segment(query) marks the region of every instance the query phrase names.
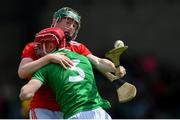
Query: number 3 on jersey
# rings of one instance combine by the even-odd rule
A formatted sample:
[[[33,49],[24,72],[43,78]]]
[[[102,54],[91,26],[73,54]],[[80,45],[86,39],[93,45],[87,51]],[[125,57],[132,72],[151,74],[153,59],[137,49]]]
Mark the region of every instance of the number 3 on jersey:
[[[69,76],[69,81],[72,82],[78,82],[84,80],[85,76],[85,75],[84,71],[81,69],[82,68],[76,67],[80,62],[80,60],[72,60],[74,64],[74,66],[70,68],[70,70],[77,71],[79,75],[77,76]]]

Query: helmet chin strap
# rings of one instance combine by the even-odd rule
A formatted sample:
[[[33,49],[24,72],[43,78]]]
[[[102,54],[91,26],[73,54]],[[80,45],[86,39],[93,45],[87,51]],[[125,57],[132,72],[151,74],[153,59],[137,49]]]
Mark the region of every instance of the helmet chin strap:
[[[69,34],[68,32],[63,33],[65,34],[66,41],[69,42],[73,39],[72,38]]]

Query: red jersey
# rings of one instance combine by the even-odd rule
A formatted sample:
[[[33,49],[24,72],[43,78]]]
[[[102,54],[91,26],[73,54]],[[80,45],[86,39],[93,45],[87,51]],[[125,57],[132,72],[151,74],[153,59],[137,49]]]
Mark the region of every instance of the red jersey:
[[[53,92],[47,85],[43,85],[35,94],[31,102],[30,107],[31,108],[42,108],[49,109],[55,111],[59,111],[60,109],[58,103],[56,101],[55,96]],[[91,53],[88,48],[86,48],[82,43],[74,42],[76,41],[72,41],[67,44],[66,49],[68,49],[74,52],[76,52],[85,56],[86,56],[90,54],[91,54]],[[33,42],[29,43],[25,46],[25,47],[22,53],[21,58],[25,58],[28,57],[34,60],[36,60],[39,58],[36,55],[34,48],[36,44]]]

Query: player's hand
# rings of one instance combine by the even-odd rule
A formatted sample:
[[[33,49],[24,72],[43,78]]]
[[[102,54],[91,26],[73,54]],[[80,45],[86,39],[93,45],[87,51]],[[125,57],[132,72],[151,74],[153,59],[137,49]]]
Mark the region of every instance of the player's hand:
[[[67,69],[67,67],[72,67],[73,65],[73,63],[71,59],[69,59],[66,55],[65,57],[65,53],[62,52],[58,53],[48,54],[50,57],[50,62],[57,63],[61,65],[62,65],[63,68]]]
[[[115,75],[121,78],[125,76],[126,74],[126,69],[122,66],[120,66],[116,68],[116,70]]]

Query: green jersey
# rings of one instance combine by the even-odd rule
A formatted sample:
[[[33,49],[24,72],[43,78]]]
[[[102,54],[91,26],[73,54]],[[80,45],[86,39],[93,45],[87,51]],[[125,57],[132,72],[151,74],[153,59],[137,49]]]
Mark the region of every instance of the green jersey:
[[[73,62],[74,66],[67,69],[65,69],[58,64],[52,63],[49,64],[43,67],[35,73],[34,74],[32,78],[40,80],[43,84],[48,84],[54,92],[55,93],[57,102],[61,105],[62,112],[64,113],[64,118],[68,118],[73,115],[79,112],[95,109],[99,107],[105,108],[109,108],[110,107],[110,103],[106,100],[102,99],[99,94],[97,89],[91,64],[87,58],[74,52],[73,52],[66,50],[59,50],[55,52],[62,52],[66,53],[66,56],[70,58]]]

